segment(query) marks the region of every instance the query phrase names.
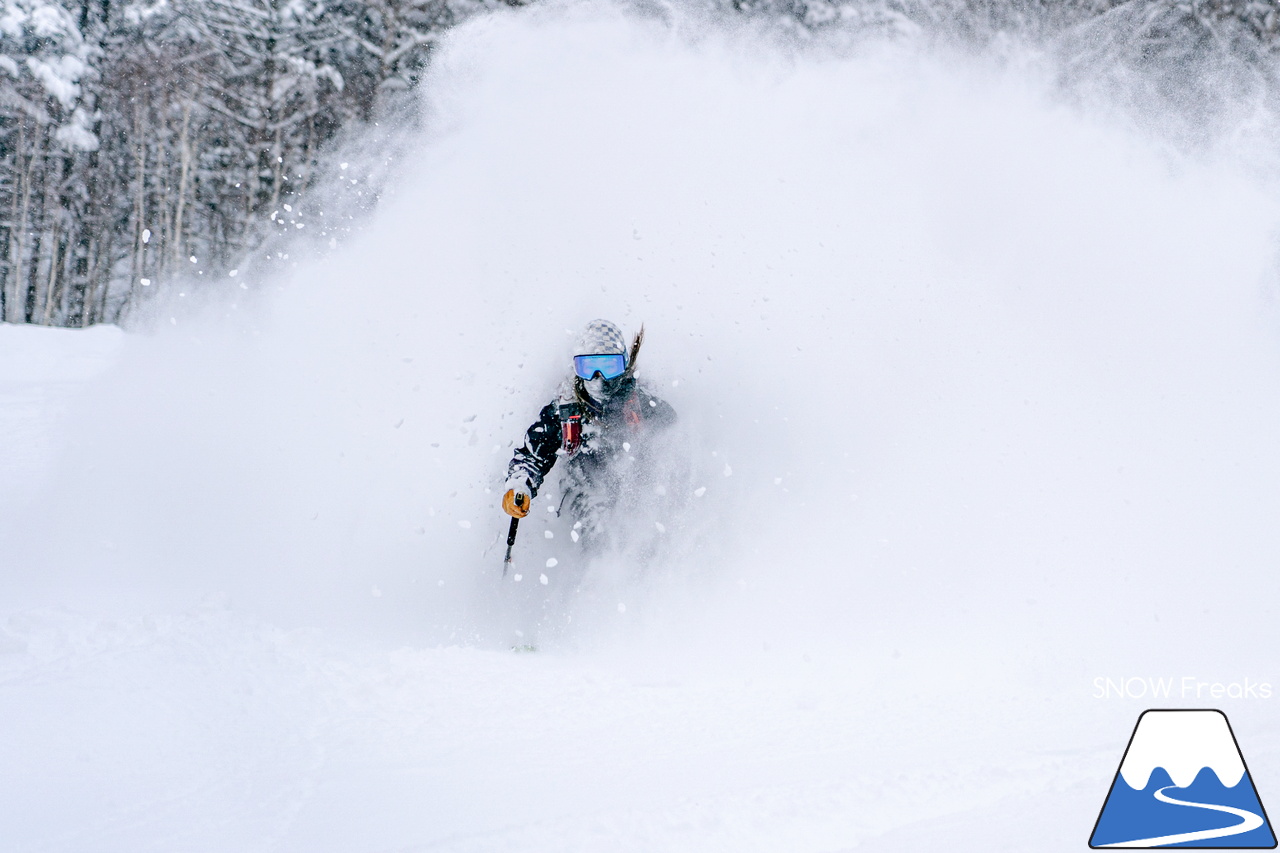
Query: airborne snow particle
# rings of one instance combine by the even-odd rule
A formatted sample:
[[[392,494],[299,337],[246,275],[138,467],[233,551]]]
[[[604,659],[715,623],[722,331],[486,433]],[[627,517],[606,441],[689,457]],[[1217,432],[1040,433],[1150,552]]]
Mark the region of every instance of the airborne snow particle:
[[[540,574],[540,582],[542,585],[546,585],[550,582],[546,574]]]
[[[518,573],[514,575],[514,581],[519,583],[522,579],[522,574]]]
[[[617,606],[617,609],[620,614],[624,614],[626,612],[626,608],[625,604],[620,602]]]
[[[549,568],[555,567],[558,563],[558,560],[555,558],[549,558],[546,562],[546,567]]]
[[[733,472],[730,465],[726,463],[722,474],[726,477],[731,477]]]
[[[147,278],[141,278],[140,282],[142,286],[150,286],[151,280]]]
[[[573,542],[578,542],[580,537],[579,532],[575,529],[570,531],[570,535]]]
[[[694,492],[695,497],[701,497],[705,494],[707,490],[705,486],[697,488]]]
[[[665,534],[666,530],[665,526],[661,523],[655,521],[655,527],[659,533]]]
[[[464,529],[469,529],[471,526],[471,522],[468,520],[458,520],[458,526]]]
[[[144,229],[142,233],[141,237],[143,244],[149,244],[152,232],[148,229]]]
[[[544,530],[544,536],[546,539],[550,539],[554,538],[554,533],[550,530]]]

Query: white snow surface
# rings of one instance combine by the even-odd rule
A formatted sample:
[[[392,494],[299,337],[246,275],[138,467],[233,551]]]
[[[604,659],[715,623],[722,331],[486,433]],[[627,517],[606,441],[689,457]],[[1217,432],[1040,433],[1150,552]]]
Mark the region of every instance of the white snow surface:
[[[1037,57],[979,58],[882,43],[839,54],[795,54],[704,23],[569,6],[478,18],[443,44],[426,85],[430,122],[393,193],[359,237],[322,258],[300,244],[291,280],[251,282],[262,296],[172,316],[154,334],[0,328],[0,848],[25,851],[845,851],[1083,849],[1144,699],[1095,699],[1097,676],[1275,681],[1273,572],[1280,561],[1280,374],[1274,272],[1278,196],[1241,133],[1190,156],[1140,134],[1114,112],[1064,101]],[[497,507],[510,448],[566,375],[573,336],[595,316],[647,331],[642,377],[680,413],[653,502],[636,513],[637,546],[584,566],[547,490],[522,526],[514,578],[500,578],[506,518]],[[1280,738],[1272,699],[1222,698],[1264,800],[1280,788]]]
[[[1222,784],[1233,788],[1245,774],[1245,766],[1225,716],[1217,710],[1191,710],[1163,711],[1153,710],[1145,713],[1140,720],[1119,771],[1129,786],[1137,790],[1144,790],[1155,767],[1164,767],[1177,787],[1189,787],[1199,772],[1206,767],[1212,769]]]

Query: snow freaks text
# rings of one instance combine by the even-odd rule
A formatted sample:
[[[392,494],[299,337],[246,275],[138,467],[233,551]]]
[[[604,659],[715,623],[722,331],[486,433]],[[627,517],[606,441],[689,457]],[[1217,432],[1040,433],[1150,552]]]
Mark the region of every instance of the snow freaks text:
[[[1203,680],[1193,676],[1169,677],[1128,677],[1112,678],[1099,676],[1093,679],[1093,699],[1144,699],[1161,698],[1184,699],[1271,699],[1274,694],[1271,682],[1246,677],[1242,680],[1227,682]]]

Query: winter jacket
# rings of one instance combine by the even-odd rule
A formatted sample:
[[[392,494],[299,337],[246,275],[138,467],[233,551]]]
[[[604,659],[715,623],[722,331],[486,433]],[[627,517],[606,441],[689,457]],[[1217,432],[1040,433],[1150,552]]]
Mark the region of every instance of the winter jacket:
[[[566,460],[579,482],[588,483],[599,481],[598,475],[623,448],[624,442],[633,442],[649,430],[666,427],[676,421],[676,413],[670,405],[654,396],[632,379],[628,379],[620,389],[602,403],[572,392],[561,395],[542,409],[538,420],[526,431],[524,444],[516,449],[508,468],[508,486],[523,480],[529,484],[531,497],[535,496],[562,452],[562,412],[580,412],[583,424],[581,446]]]

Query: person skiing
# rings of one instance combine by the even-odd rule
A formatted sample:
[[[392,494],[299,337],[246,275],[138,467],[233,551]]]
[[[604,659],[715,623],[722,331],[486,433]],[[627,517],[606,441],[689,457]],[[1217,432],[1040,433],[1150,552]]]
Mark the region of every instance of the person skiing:
[[[557,511],[563,511],[566,502],[575,521],[574,532],[590,537],[601,532],[606,517],[628,485],[630,464],[643,457],[646,436],[675,422],[676,416],[672,407],[646,390],[635,378],[636,360],[645,335],[642,326],[628,350],[621,330],[613,323],[599,318],[589,323],[575,346],[574,377],[540,413],[538,420],[526,430],[524,443],[516,449],[510,463],[501,507],[514,518],[524,518],[546,477],[561,456],[565,458],[564,493]]]

